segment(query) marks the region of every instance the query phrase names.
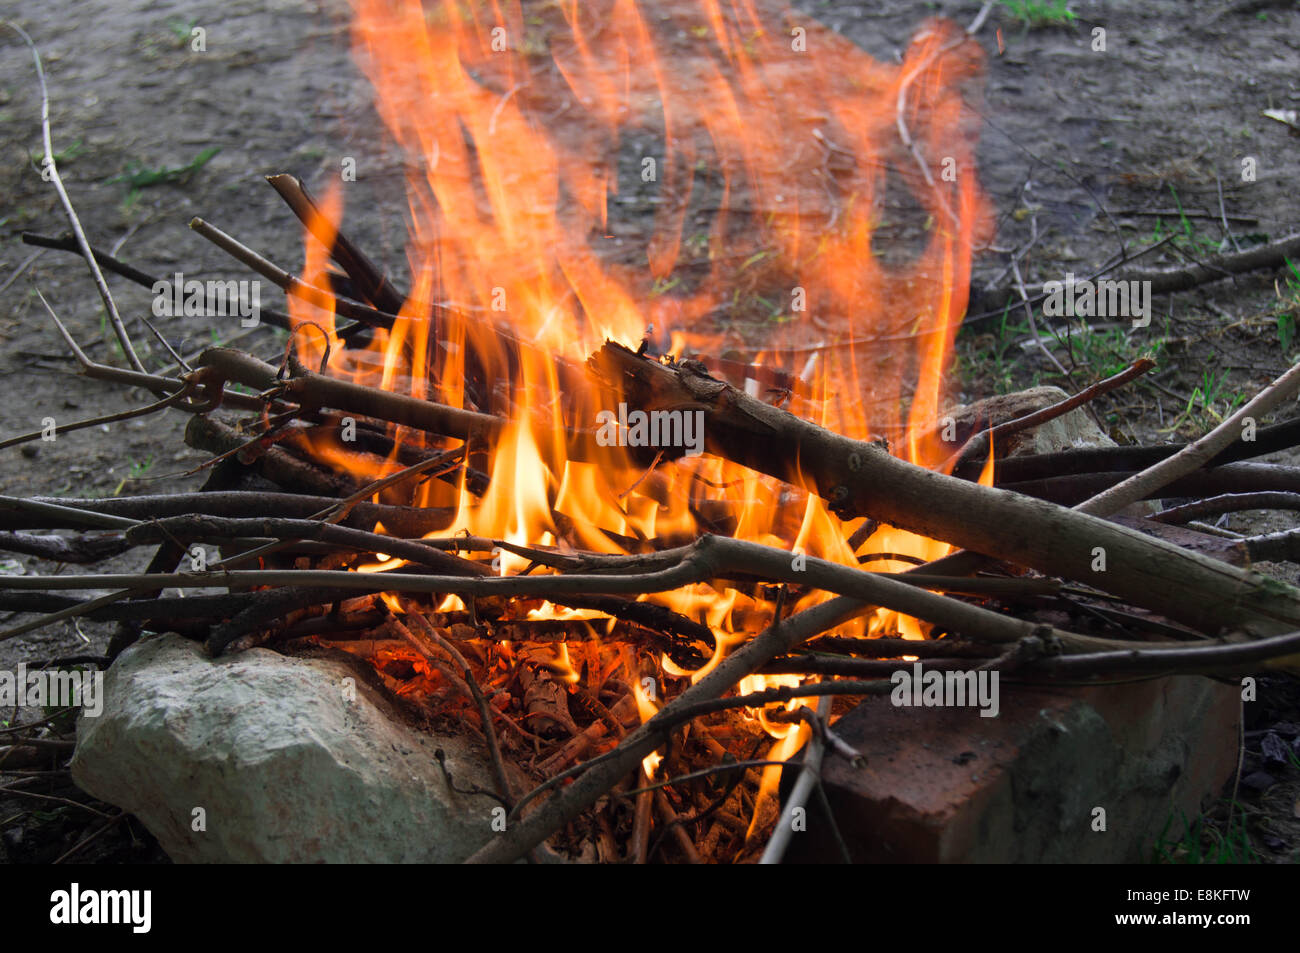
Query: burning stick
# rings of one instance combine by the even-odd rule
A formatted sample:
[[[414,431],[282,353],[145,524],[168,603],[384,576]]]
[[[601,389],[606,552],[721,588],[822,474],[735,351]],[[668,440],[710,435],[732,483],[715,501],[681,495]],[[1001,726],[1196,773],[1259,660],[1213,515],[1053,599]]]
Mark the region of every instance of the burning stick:
[[[911,615],[931,618],[950,628],[974,632],[991,641],[1010,642],[1045,632],[1061,643],[1083,647],[1098,644],[1093,639],[1040,626],[926,591],[926,587],[942,587],[946,581],[924,576],[893,577],[882,573],[869,573],[810,557],[800,569],[792,566],[788,552],[735,539],[706,536],[690,547],[655,555],[667,568],[636,574],[584,574],[467,577],[343,572],[323,570],[227,570],[211,572],[0,577],[0,590],[44,590],[119,587],[150,589],[172,586],[202,588],[250,585],[336,587],[341,591],[452,593],[463,597],[506,596],[560,597],[577,592],[636,593],[669,591],[689,584],[746,573],[814,586],[827,592],[844,593]],[[209,647],[218,653],[227,643],[216,639]]]
[[[652,810],[654,802],[654,791],[644,789],[636,796],[632,840],[632,850],[631,863],[646,864],[652,818]],[[642,784],[649,780],[643,771],[639,777]]]
[[[323,495],[351,494],[337,503],[303,514],[325,522],[304,526],[301,520],[266,512],[227,514],[219,521],[189,511],[163,518],[144,511],[148,523],[112,521],[116,544],[163,541],[146,574],[0,579],[0,600],[39,597],[58,612],[175,613],[169,625],[209,622],[208,643],[213,652],[222,652],[232,640],[271,628],[279,638],[300,634],[306,626],[288,613],[333,605],[329,615],[306,620],[371,625],[378,596],[349,601],[348,593],[384,593],[384,603],[399,601],[406,615],[384,614],[382,632],[400,635],[477,707],[502,797],[510,796],[493,720],[498,716],[536,746],[533,759],[555,771],[605,734],[622,735],[620,706],[634,706],[628,687],[611,712],[597,697],[602,685],[614,685],[597,652],[581,653],[597,668],[589,697],[582,699],[584,712],[595,720],[582,731],[565,709],[568,696],[553,692],[546,705],[537,702],[537,685],[546,682],[509,646],[479,652],[478,638],[552,635],[556,618],[513,619],[545,601],[594,609],[667,635],[661,648],[676,659],[702,646],[715,650],[715,666],[614,749],[582,766],[580,780],[511,828],[477,858],[507,859],[522,854],[617,783],[626,784],[644,757],[670,741],[674,728],[705,713],[777,700],[882,690],[884,681],[841,681],[724,698],[743,676],[771,669],[884,674],[895,666],[880,660],[791,655],[801,643],[881,605],[962,634],[958,645],[927,645],[913,653],[893,644],[876,646],[876,654],[925,656],[927,667],[960,666],[991,646],[998,655],[983,665],[1021,672],[1075,670],[1055,652],[1081,653],[1092,672],[1115,664],[1118,648],[1142,666],[1240,664],[1294,649],[1290,635],[1215,646],[1170,644],[1150,650],[1032,624],[953,593],[1022,597],[1027,593],[1060,593],[1058,580],[956,578],[961,559],[930,564],[901,576],[863,571],[852,559],[866,535],[842,559],[793,560],[782,547],[705,535],[695,541],[701,522],[660,532],[655,522],[675,496],[689,495],[692,518],[703,510],[698,495],[715,490],[731,477],[698,472],[682,487],[655,470],[665,453],[604,454],[575,407],[592,395],[568,359],[458,314],[459,329],[415,343],[434,324],[435,306],[409,301],[326,220],[298,181],[282,177],[271,182],[347,273],[364,302],[338,298],[333,274],[322,270],[298,278],[197,219],[194,228],[296,296],[333,315],[352,315],[365,324],[394,330],[390,355],[406,355],[411,362],[370,362],[385,385],[402,381],[412,392],[408,395],[316,373],[288,354],[281,369],[225,348],[201,355],[199,369],[178,380],[93,366],[68,338],[87,372],[142,385],[163,396],[196,389],[205,402],[182,405],[196,417],[191,429],[223,455],[261,454],[264,471],[282,483],[312,486]],[[639,407],[698,408],[708,416],[710,449],[795,486],[809,486],[844,516],[877,515],[888,522],[1116,592],[1136,605],[1152,605],[1171,616],[1205,615],[1204,629],[1215,633],[1240,607],[1265,634],[1296,626],[1300,609],[1295,590],[1255,579],[1079,514],[953,480],[888,458],[882,448],[808,424],[699,372],[694,365],[664,366],[637,352],[607,346],[593,362],[613,391]],[[324,475],[274,441],[293,420],[314,424],[321,436],[341,427],[340,412],[363,415],[371,437],[389,442],[378,458],[418,453],[435,442],[420,437],[418,445],[403,445],[409,429],[463,442],[455,477],[473,477],[468,463],[492,457],[494,500],[467,501],[451,513],[457,518],[438,525],[474,530],[463,549],[511,556],[508,566],[492,568],[458,555],[458,541],[390,538],[371,520],[345,529],[325,524],[344,521],[352,507],[394,484],[447,461],[440,455],[354,491],[356,481],[332,466]],[[511,274],[505,284],[528,300],[521,312],[533,326],[519,328],[531,341],[589,331],[606,307],[624,340],[636,341],[645,313],[616,299],[596,301],[605,279],[570,282],[558,295],[532,295],[548,282]],[[941,60],[962,38],[908,60],[892,92],[904,144],[922,157],[958,110],[920,109],[955,73]],[[683,608],[679,613],[636,600],[706,582],[727,599],[736,592],[753,602],[739,610],[724,634],[741,636],[756,619],[777,619],[759,637],[726,655],[723,624],[714,632]],[[324,557],[262,570],[170,573],[183,543],[199,538],[260,544],[253,553],[244,553],[235,562],[295,549]],[[482,148],[500,119],[503,138],[534,125],[492,86],[492,76],[469,77],[461,98],[466,106],[494,104],[490,114],[471,108],[455,123],[457,141],[468,135]],[[110,598],[157,592],[169,584],[187,588],[268,587],[221,597],[187,599],[195,613],[181,618],[174,600],[130,598],[115,605],[70,603],[53,590],[115,585],[127,587]],[[500,689],[494,700],[510,700],[504,689],[524,683],[525,704],[575,735],[565,744],[520,729],[492,707],[480,683]],[[565,504],[581,513],[577,518],[561,505],[554,484],[568,479],[567,464],[615,461],[618,502],[605,510],[583,508],[609,487],[577,480]],[[669,824],[676,820],[662,791],[641,793],[636,803],[632,855],[645,861],[655,804]],[[946,211],[946,224],[973,230],[973,195],[960,189],[919,197],[932,210]],[[220,401],[259,413],[254,433],[227,432],[207,414]],[[457,267],[474,273],[488,261],[468,259],[438,273],[434,282],[462,280],[469,297],[485,315],[485,289],[475,273],[468,281],[456,276]],[[952,305],[950,286],[923,310],[939,317],[922,335],[949,334],[961,305]],[[473,241],[493,248],[495,265],[520,251],[508,242],[481,241],[500,237],[478,227],[476,213],[457,219],[452,226],[474,228]],[[945,251],[932,259],[961,274],[972,237],[944,232]],[[411,572],[411,565],[379,572],[356,572],[356,554],[378,552],[434,571]],[[19,515],[26,518],[96,522],[95,516],[32,507]],[[425,609],[462,599],[446,632],[424,617]],[[767,115],[765,97],[734,99],[737,116]],[[522,244],[542,246],[556,240],[558,219],[549,220]],[[1113,575],[1098,576],[1083,551],[1100,543]],[[940,360],[924,358],[925,392],[936,395]],[[390,534],[421,536],[421,530],[397,531],[389,518],[396,508],[369,510]],[[778,486],[779,509],[800,509],[807,497]],[[906,561],[907,554],[885,545],[862,559]],[[589,212],[599,206],[600,188],[583,187],[579,204]],[[523,454],[518,435],[547,444],[548,453]],[[28,539],[14,542],[54,557],[65,550]],[[227,380],[253,386],[257,397],[224,393]],[[339,373],[367,367],[352,354],[331,366]],[[540,515],[536,526],[521,516],[526,491],[538,490],[527,502]],[[585,552],[613,542],[630,556]],[[432,355],[458,355],[446,367],[423,364]],[[852,151],[867,165],[875,156],[865,141]],[[743,526],[748,500],[737,506],[731,525]],[[496,182],[485,193],[494,202],[509,191]],[[850,247],[833,248],[822,260],[843,260]],[[783,621],[786,599],[806,607]],[[586,259],[559,259],[571,276]],[[629,527],[639,505],[653,518]],[[452,215],[453,196],[438,194],[439,206]],[[639,675],[635,658],[624,663],[625,678]],[[323,372],[329,366],[329,345],[316,355]],[[646,465],[635,478],[622,479],[630,464]],[[836,540],[830,522],[813,530]],[[901,118],[906,103],[916,139]],[[502,684],[487,666],[501,661]],[[690,545],[664,550],[669,541],[693,540]],[[493,205],[494,219],[515,210]],[[784,532],[749,538],[793,539]],[[497,161],[481,151],[484,171]],[[939,189],[923,162],[922,178]],[[425,599],[401,599],[398,593],[424,594]],[[552,194],[553,181],[538,193]]]
[[[683,823],[670,803],[666,795],[661,788],[653,792],[655,804],[666,826],[671,829],[673,835],[689,864],[698,864],[702,862],[694,844],[683,827]]]
[[[225,348],[210,348],[198,359],[199,367],[211,367],[222,380],[232,380],[262,390],[274,390],[284,396],[307,406],[332,408],[361,414],[391,423],[421,429],[434,434],[465,439],[475,434],[495,434],[504,423],[498,418],[351,383],[310,371],[291,359],[289,365],[293,375],[286,381],[281,380],[275,368],[238,351]]]
[[[782,814],[764,851],[760,863],[775,864],[780,862],[794,830],[794,810],[806,810],[805,805],[814,785],[820,784],[820,770],[825,748],[820,729],[830,713],[831,696],[824,696],[819,703],[815,718],[811,719],[812,732],[797,780],[782,810]]]
[[[579,735],[572,739],[551,757],[537,766],[544,774],[552,776],[566,768],[609,732],[606,721],[602,719],[592,723]],[[625,722],[634,719],[637,713],[636,704],[631,694],[627,694],[608,711],[616,722]],[[624,736],[624,731],[621,727],[616,734],[620,738]]]
[[[333,223],[325,223],[323,215],[301,181],[290,175],[280,174],[266,177],[267,182],[271,185],[303,224],[320,241],[329,245],[330,256],[340,265],[365,298],[378,309],[396,315],[402,308],[406,296],[394,288],[386,276]]]
[[[354,492],[358,483],[348,475],[327,471],[299,459],[281,448],[273,446],[262,446],[259,438],[236,432],[233,428],[207,416],[194,416],[186,428],[185,439],[189,446],[218,455],[233,455],[244,465],[252,465],[267,479],[282,487],[315,495],[338,497]]]
[[[673,714],[697,702],[718,698],[770,659],[789,651],[810,637],[844,622],[865,609],[864,604],[842,596],[802,612],[767,629],[726,658],[717,667],[630,735],[611,753],[590,763],[579,779],[532,814],[517,821],[468,860],[473,863],[511,862],[550,836],[556,829],[572,820],[640,763],[643,758],[665,743],[674,727]]]
[[[483,733],[486,739],[499,793],[506,803],[507,808],[512,807],[514,800],[502,761],[500,749],[493,724],[494,711],[476,681],[472,669],[461,653],[418,613],[414,613],[409,616],[417,623],[423,636],[434,642],[448,654],[460,668],[460,681],[455,684],[466,689],[478,708]],[[422,638],[400,624],[391,614],[387,623],[419,650],[432,664],[441,665]],[[498,716],[503,717],[500,712],[494,712]]]
[[[848,439],[753,398],[685,364],[669,368],[610,342],[590,361],[595,372],[636,407],[692,406],[706,413],[706,445],[710,451],[757,470],[813,488],[843,519],[867,514],[893,526],[1048,573],[1086,581],[1116,595],[1213,634],[1230,625],[1253,624],[1265,635],[1300,628],[1300,590],[1270,579],[1266,586],[1248,573],[1097,518],[916,467],[889,455],[879,444]],[[1098,548],[1105,558],[1105,572],[1095,569]]]

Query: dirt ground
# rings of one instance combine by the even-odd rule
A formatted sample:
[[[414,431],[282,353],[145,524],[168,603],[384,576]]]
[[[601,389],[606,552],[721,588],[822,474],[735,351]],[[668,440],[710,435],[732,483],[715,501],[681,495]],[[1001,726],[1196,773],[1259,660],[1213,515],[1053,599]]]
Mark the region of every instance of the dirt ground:
[[[1141,353],[1155,354],[1160,367],[1141,384],[1096,405],[1104,425],[1119,442],[1160,442],[1200,432],[1289,366],[1299,351],[1300,274],[1258,272],[1155,300],[1151,327],[1095,326],[1049,346],[1071,375],[1064,378],[1030,342],[1028,328],[982,289],[1004,285],[1013,253],[1030,288],[1071,271],[1082,274],[1174,235],[1141,263],[1149,267],[1278,238],[1300,227],[1300,134],[1261,111],[1300,109],[1300,11],[1295,4],[1151,0],[1142,4],[1074,1],[1070,23],[1027,23],[999,4],[977,38],[988,55],[978,159],[980,181],[997,211],[997,231],[975,259],[971,313],[976,316],[959,340],[952,397],[960,402],[1039,382],[1077,389]],[[199,214],[285,267],[296,268],[303,258],[300,229],[260,176],[289,170],[320,191],[345,156],[358,157],[358,178],[347,189],[346,228],[360,246],[402,278],[406,206],[400,152],[388,145],[347,42],[348,5],[340,0],[240,0],[160,3],[141,0],[44,0],[4,8],[41,49],[48,80],[55,149],[66,186],[92,240],[153,275],[248,277],[185,225]],[[40,176],[39,98],[30,54],[8,30],[0,33],[0,438],[41,428],[43,417],[72,420],[139,406],[145,395],[80,377],[35,295],[38,286],[78,341],[100,359],[119,364],[83,262],[57,251],[35,256],[18,233],[62,234],[66,227],[53,190]],[[16,496],[96,496],[195,490],[205,477],[193,469],[207,457],[183,445],[184,414],[170,414],[108,425],[0,452],[0,493]],[[1300,770],[1270,758],[1269,732],[1300,753],[1300,710],[1293,685],[1273,680],[1264,703],[1249,718],[1244,776],[1264,774],[1239,792],[1260,859],[1294,861],[1300,853]],[[75,848],[78,861],[166,860],[139,826],[127,821],[80,847],[102,818],[66,804],[0,796],[0,858],[46,863]],[[923,19],[938,14],[968,25],[981,3],[880,0],[872,4],[806,0],[792,16],[814,19],[880,59],[893,61]],[[104,652],[108,631],[92,624],[67,624],[0,644],[0,665]],[[238,317],[164,319],[159,330],[184,354],[238,333]],[[611,255],[633,254],[651,219],[648,209],[629,200],[611,213],[623,243]],[[124,178],[144,170],[184,167],[213,145],[221,151],[187,177],[137,190]],[[149,292],[110,277],[123,316],[148,314]],[[736,330],[736,347],[754,346],[763,328],[749,315],[722,315],[718,326]],[[149,368],[165,367],[168,357],[138,324],[133,335]],[[263,328],[239,343],[265,356],[278,352],[284,339]],[[1236,518],[1225,525],[1244,532],[1288,527],[1292,518]],[[5,555],[0,572],[40,573],[39,560]],[[118,559],[114,569],[141,570],[148,554]],[[554,4],[528,4],[543,25],[553,21]],[[190,49],[195,26],[206,30],[206,52]],[[1105,29],[1105,51],[1093,50],[1096,28]],[[68,785],[49,792],[87,800]]]

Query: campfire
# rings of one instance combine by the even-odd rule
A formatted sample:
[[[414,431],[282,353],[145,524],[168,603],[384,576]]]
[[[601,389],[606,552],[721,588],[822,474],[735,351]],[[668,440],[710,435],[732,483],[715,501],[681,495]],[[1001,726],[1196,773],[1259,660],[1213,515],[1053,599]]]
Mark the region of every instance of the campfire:
[[[977,253],[993,228],[975,165],[982,54],[970,31],[940,19],[921,25],[898,63],[880,63],[831,31],[739,4],[555,3],[546,44],[520,9],[354,0],[353,44],[407,178],[409,289],[346,235],[349,171],[314,194],[288,173],[268,180],[302,227],[306,263],[291,274],[204,218],[190,226],[287,297],[284,312],[235,287],[155,279],[72,237],[25,236],[141,282],[171,306],[218,310],[289,332],[277,355],[216,346],[149,373],[109,303],[128,369],[93,360],[49,312],[87,375],[156,394],[138,413],[187,412],[186,442],[213,455],[204,491],[164,497],[4,501],[4,530],[77,529],[75,537],[23,537],[31,554],[90,565],[140,546],[158,547],[146,572],[2,577],[2,608],[39,613],[6,636],[76,616],[118,623],[113,655],[147,632],[180,632],[217,656],[261,645],[287,654],[340,653],[365,666],[403,710],[484,746],[505,820],[473,860],[517,860],[543,844],[575,857],[590,843],[601,861],[778,861],[824,757],[861,758],[834,727],[862,696],[896,694],[906,706],[956,689],[994,718],[998,678],[1032,682],[1128,674],[1236,673],[1297,652],[1300,592],[1246,568],[1272,553],[1180,529],[1194,514],[1136,512],[1140,500],[1221,494],[1239,460],[1297,442],[1294,425],[1254,426],[1300,385],[1295,369],[1192,445],[1006,458],[1006,442],[1148,372],[1146,360],[1065,400],[1015,419],[955,418],[945,387]],[[673,43],[707,44],[706,70],[675,70]],[[647,243],[624,240],[620,216],[632,208],[652,223]],[[110,589],[111,596],[77,600],[74,589]]]

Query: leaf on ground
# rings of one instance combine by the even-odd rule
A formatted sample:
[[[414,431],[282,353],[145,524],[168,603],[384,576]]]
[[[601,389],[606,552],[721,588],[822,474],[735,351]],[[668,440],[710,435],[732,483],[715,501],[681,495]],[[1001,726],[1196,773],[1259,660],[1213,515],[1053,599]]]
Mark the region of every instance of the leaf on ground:
[[[185,181],[190,175],[200,169],[220,151],[220,147],[210,147],[201,151],[189,164],[176,168],[163,167],[158,169],[146,169],[136,162],[129,162],[126,173],[107,180],[111,183],[124,182],[133,190],[165,184]]]
[[[1261,115],[1279,122],[1289,127],[1292,131],[1300,132],[1300,119],[1296,110],[1292,109],[1268,109],[1261,112]]]

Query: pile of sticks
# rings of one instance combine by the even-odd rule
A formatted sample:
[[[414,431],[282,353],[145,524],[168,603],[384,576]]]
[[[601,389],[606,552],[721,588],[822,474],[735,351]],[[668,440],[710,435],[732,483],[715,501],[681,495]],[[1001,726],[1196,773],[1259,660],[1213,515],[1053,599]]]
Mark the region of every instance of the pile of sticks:
[[[77,617],[117,624],[107,661],[144,631],[172,631],[203,641],[213,655],[255,643],[291,651],[321,646],[367,660],[388,690],[432,716],[455,718],[484,739],[510,822],[474,860],[517,860],[563,829],[571,845],[594,844],[598,859],[665,857],[691,861],[756,857],[763,842],[748,827],[761,731],[744,710],[809,726],[809,766],[835,738],[830,700],[887,692],[904,655],[935,669],[996,668],[1008,681],[1195,672],[1226,676],[1294,663],[1300,648],[1300,590],[1248,568],[1254,560],[1300,560],[1297,534],[1227,540],[1194,521],[1242,508],[1300,508],[1300,469],[1245,461],[1300,443],[1300,420],[1256,429],[1254,424],[1300,389],[1300,369],[1293,368],[1207,435],[1185,446],[1090,450],[1001,461],[992,487],[973,482],[989,443],[1060,414],[1148,369],[1146,361],[1052,409],[964,436],[948,476],[892,457],[884,443],[849,439],[732,385],[719,365],[673,360],[608,342],[583,365],[553,357],[562,392],[635,409],[689,408],[704,413],[706,451],[763,474],[796,515],[815,493],[844,521],[861,566],[847,566],[728,536],[734,520],[724,501],[697,501],[692,510],[704,532],[692,539],[627,540],[623,556],[588,552],[568,538],[548,547],[446,533],[454,513],[411,505],[421,482],[437,478],[483,494],[495,439],[505,426],[498,391],[473,356],[466,362],[465,406],[454,407],[343,381],[302,365],[290,348],[276,364],[228,347],[182,356],[163,374],[144,371],[122,320],[112,322],[132,369],[92,361],[50,309],[49,314],[87,376],[155,394],[141,409],[58,427],[60,432],[173,408],[191,415],[186,442],[214,455],[208,486],[193,494],[93,500],[0,498],[0,548],[50,561],[92,566],[141,546],[156,548],[145,572],[0,576],[0,609],[30,616],[0,633],[1,640]],[[328,228],[330,255],[343,273],[335,289],[312,288],[205,222],[192,227],[288,293],[354,322],[338,332],[345,341],[393,324],[405,298],[338,229]],[[697,584],[741,590],[758,608],[732,618],[750,637],[695,683],[665,673],[661,659],[694,672],[714,656],[714,632],[701,621],[642,598]],[[337,432],[347,418],[355,424],[358,451],[401,465],[368,485],[319,464],[294,436]],[[881,523],[949,543],[957,553],[901,572],[869,571],[899,555],[860,551]],[[841,628],[882,608],[927,622],[930,640],[845,637]],[[106,296],[101,267],[151,287],[155,279],[89,246],[76,225],[70,237],[23,236],[32,244],[82,253]],[[278,175],[270,181],[305,225],[320,228],[319,210],[297,180]],[[599,460],[605,452],[574,412],[564,438],[572,459]],[[740,680],[754,674],[806,676],[817,682],[735,695]],[[648,472],[630,491],[653,501],[664,489],[654,470],[673,463],[662,450],[642,461]],[[504,327],[490,329],[511,364],[529,347]],[[1154,516],[1131,516],[1134,502],[1193,497]],[[528,562],[526,571],[502,576],[491,565],[502,550]],[[380,554],[406,563],[389,572],[357,572]],[[798,382],[777,372],[769,392],[790,396]],[[582,615],[537,618],[546,602]],[[657,751],[663,759],[652,782],[641,763]],[[815,708],[771,708],[792,699],[819,699]],[[288,328],[288,316],[263,310],[263,319]],[[780,841],[773,838],[764,856],[779,859]],[[425,307],[435,329],[443,312]],[[464,609],[443,609],[452,594]]]

